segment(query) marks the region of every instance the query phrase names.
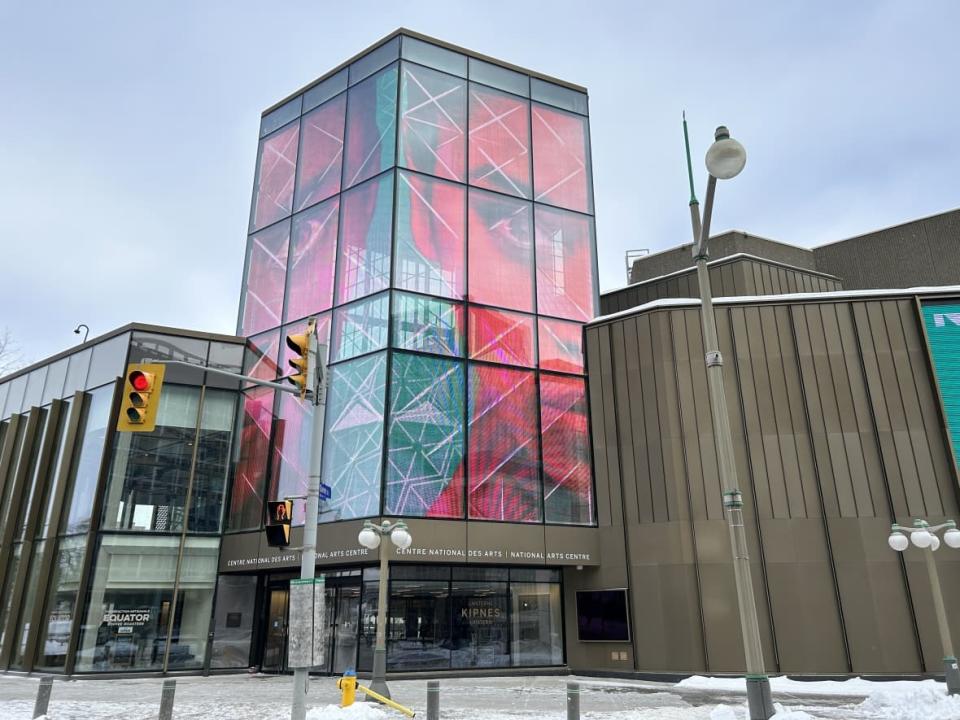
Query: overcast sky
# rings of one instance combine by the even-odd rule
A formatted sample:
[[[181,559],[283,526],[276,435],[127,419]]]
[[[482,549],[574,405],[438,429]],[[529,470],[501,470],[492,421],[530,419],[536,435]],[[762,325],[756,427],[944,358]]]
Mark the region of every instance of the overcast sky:
[[[745,173],[719,188],[714,230],[737,229],[808,247],[960,206],[960,96],[958,92],[960,2],[653,2],[393,1],[52,2],[0,0],[0,330],[7,326],[28,359],[39,360],[76,342],[72,328],[85,321],[96,335],[133,320],[222,332],[234,331],[261,111],[395,29],[404,26],[589,88],[601,288],[610,289],[625,283],[624,252],[636,248],[661,249],[690,240],[680,116],[687,110],[699,193],[705,184],[702,158],[717,124],[726,124],[749,151]]]

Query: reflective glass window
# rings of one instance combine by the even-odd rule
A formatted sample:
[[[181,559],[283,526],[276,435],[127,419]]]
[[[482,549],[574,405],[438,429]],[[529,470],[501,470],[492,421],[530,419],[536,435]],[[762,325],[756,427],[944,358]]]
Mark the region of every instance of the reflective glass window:
[[[40,574],[42,564],[41,559],[45,550],[46,542],[41,540],[35,543],[24,545],[25,548],[32,548],[29,569],[23,596],[19,605],[19,616],[14,637],[13,655],[10,662],[10,669],[23,669],[26,648],[30,631],[30,619],[32,611],[36,604],[38,594],[45,586]]]
[[[330,99],[347,89],[348,71],[346,68],[314,86],[305,92],[303,98],[303,112],[305,113]]]
[[[538,205],[535,212],[537,283],[537,307],[540,314],[551,315],[584,322],[592,320],[596,312],[595,302],[596,290],[593,255],[594,242],[593,223],[589,217]]]
[[[227,530],[240,530],[259,527],[262,522],[264,481],[268,462],[273,415],[274,389],[255,386],[244,394],[239,441],[240,453],[234,472],[227,525]]]
[[[63,358],[49,366],[48,374],[44,387],[42,398],[40,404],[45,405],[53,400],[63,397],[63,388],[66,377],[69,362],[69,358]],[[3,401],[0,397],[0,408],[2,408]]]
[[[467,57],[454,51],[408,36],[403,36],[401,52],[403,58],[449,73],[463,77],[467,77]]]
[[[298,96],[276,109],[261,118],[260,131],[260,137],[263,137],[282,127],[299,116],[301,111],[302,101],[302,96]]]
[[[6,383],[4,384],[0,384],[0,418],[5,419],[9,416],[4,413],[4,409],[6,401],[10,388],[10,383]]]
[[[393,344],[394,348],[454,356],[463,356],[464,309],[462,304],[439,299],[395,292],[393,314]]]
[[[32,407],[42,405],[41,400],[43,393],[43,389],[46,379],[48,368],[46,365],[33,371],[29,374],[23,400],[21,406],[23,411],[27,411]]]
[[[274,380],[286,371],[279,367],[278,360],[280,345],[280,338],[281,332],[279,328],[262,334],[247,338],[244,354],[243,374],[255,378],[267,380]]]
[[[192,462],[200,402],[200,388],[164,384],[157,413],[157,428],[151,433],[116,433],[104,506],[103,529],[135,530],[142,532],[175,532],[183,529],[185,506]]]
[[[394,165],[396,144],[397,84],[398,68],[395,64],[350,89],[348,93],[347,115],[345,135],[346,139],[342,187],[348,188],[376,175]]]
[[[112,383],[125,372],[126,361],[130,339],[130,333],[124,333],[94,346],[86,382],[86,389],[96,388],[106,383]]]
[[[288,126],[261,140],[259,147],[250,225],[250,231],[254,232],[290,215],[292,211],[295,175],[298,147],[300,122],[292,122]]]
[[[38,527],[37,537],[47,537],[49,533],[49,528],[53,514],[53,509],[59,484],[62,480],[65,469],[63,465],[69,461],[70,453],[66,451],[67,441],[67,434],[66,430],[68,419],[72,410],[72,401],[67,399],[61,409],[57,432],[57,444],[55,454],[51,460],[48,471],[47,487],[46,494],[43,499],[44,506]]]
[[[398,175],[397,200],[397,242],[394,278],[395,287],[427,294],[459,299],[463,297],[465,290],[465,240],[466,194],[462,186],[400,171]]]
[[[213,641],[211,667],[218,669],[236,668],[247,669],[250,665],[250,647],[254,632],[255,620],[255,605],[258,581],[258,576],[228,575],[220,575],[216,585],[216,604],[213,623]]]
[[[540,379],[541,429],[543,446],[544,512],[546,522],[586,525],[593,523],[593,494],[587,408],[584,380],[580,378],[555,376],[541,374]]]
[[[114,393],[114,385],[111,384],[90,392],[85,417],[78,440],[77,458],[68,503],[67,521],[61,527],[61,534],[71,534],[85,532],[90,528],[91,515],[105,442],[108,434],[113,432],[113,427],[109,425],[111,407]]]
[[[299,397],[288,393],[280,393],[273,440],[273,457],[269,487],[267,493],[267,500],[278,500],[286,497],[306,495],[309,475],[309,469],[312,415],[315,410],[312,402],[302,402]],[[304,504],[296,501],[294,504],[293,525],[304,525]]]
[[[471,365],[469,371],[468,415],[469,419],[468,452],[468,514],[469,518],[522,522],[539,522],[541,518],[541,497],[538,470],[539,461],[536,388],[533,372],[504,367]]]
[[[50,580],[44,587],[46,592],[43,618],[39,629],[37,662],[34,668],[47,670],[62,669],[65,665],[71,630],[76,617],[82,564],[86,546],[86,536],[59,539]]]
[[[465,177],[466,130],[466,82],[453,76],[408,63],[403,63],[400,97],[399,165],[450,180],[463,181]]]
[[[283,222],[253,235],[248,240],[248,253],[241,331],[242,335],[251,335],[280,325],[284,294],[290,231],[289,222]]]
[[[380,295],[338,308],[334,311],[333,328],[333,352],[331,356],[333,362],[338,362],[386,347],[389,306],[389,293],[384,293]]]
[[[203,398],[189,514],[188,529],[193,532],[219,532],[227,479],[229,475],[234,424],[236,416],[237,393],[207,388]]]
[[[101,536],[87,607],[87,612],[76,657],[78,671],[107,671],[158,670],[162,668],[167,639],[170,614],[174,609],[173,593],[180,542],[180,537],[123,534]]]
[[[567,373],[584,374],[584,361],[582,347],[582,325],[574,323],[538,317],[539,365],[541,369]]]
[[[243,368],[244,346],[240,344],[216,341],[211,341],[210,346],[208,364],[210,368],[215,368],[234,373],[241,373]],[[206,377],[207,386],[236,389],[240,388],[240,383],[225,376],[209,372]]]
[[[424,517],[463,518],[464,368],[461,362],[422,356],[397,353],[392,358],[385,507],[388,514]]]
[[[28,375],[21,375],[8,383],[9,388],[5,410],[5,415],[8,417],[13,414],[19,413],[22,403],[28,380]]]
[[[23,558],[23,543],[15,543],[9,551],[9,563],[6,577],[0,589],[2,593],[0,597],[0,644],[6,643],[7,639],[8,616],[12,613],[17,614],[20,597],[14,598],[13,588],[19,568],[20,562],[27,562],[29,558]]]
[[[349,84],[353,85],[389,63],[398,58],[400,50],[400,37],[394,37],[355,61],[349,68]]]
[[[534,317],[518,313],[471,306],[469,310],[468,335],[469,358],[504,364],[532,367],[536,365],[536,349]]]
[[[329,309],[333,303],[333,289],[340,201],[336,197],[293,217],[288,275],[288,284],[284,320],[296,319]]]
[[[583,115],[588,114],[588,99],[585,93],[535,78],[531,78],[531,94],[533,99],[551,105]]]
[[[589,155],[587,118],[540,105],[534,104],[532,108],[532,118],[534,193],[535,200],[557,206],[586,213],[592,213],[592,194],[588,161]]]
[[[342,197],[337,275],[337,303],[343,303],[387,288],[389,284],[393,211],[393,174],[389,173],[346,193]]]
[[[511,658],[513,666],[537,666],[560,665],[563,661],[563,638],[561,596],[561,585],[554,583],[530,582],[510,582],[511,619]]]
[[[479,83],[503,90],[524,97],[530,97],[529,77],[521,73],[490,63],[474,58],[469,58],[469,70],[470,80]]]
[[[509,639],[510,635],[509,598],[506,582],[479,582],[453,580],[451,587],[451,598],[453,622],[453,630],[451,659],[453,668],[505,667],[510,665]]]
[[[451,651],[451,613],[448,581],[392,581],[389,604],[387,654],[387,669],[410,671],[450,668]]]
[[[295,197],[295,208],[301,210],[339,192],[340,188],[344,142],[344,129],[346,105],[346,94],[342,95],[304,115],[301,122],[300,148]]]
[[[129,363],[144,362],[150,359],[164,359],[180,361],[196,365],[206,365],[210,342],[203,339],[144,333],[134,333],[130,345]],[[164,382],[203,385],[204,373],[202,369],[185,368],[173,365],[167,367],[165,371]]]
[[[64,397],[72,395],[78,390],[82,390],[87,387],[86,383],[92,352],[92,347],[78,353],[72,354],[69,359],[67,375],[64,385],[63,392]]]
[[[323,476],[331,488],[332,498],[320,501],[320,522],[371,516],[379,514],[380,502],[386,373],[386,353],[380,353],[335,366],[330,369],[330,382],[327,396],[325,441],[323,452]]]
[[[174,620],[170,637],[167,665],[168,670],[196,669],[202,667],[207,647],[215,589],[219,547],[219,537],[187,537],[184,542],[183,555],[179,571],[179,587],[176,599]],[[158,654],[163,655],[166,642],[158,645]]]
[[[37,434],[27,468],[26,485],[21,496],[19,512],[15,512],[10,519],[16,519],[14,539],[19,541],[25,539],[28,519],[33,513],[33,503],[43,501],[38,495],[47,479],[42,476],[43,464],[39,461],[41,450],[46,443],[51,443],[55,441],[58,424],[49,409],[40,409],[40,414]]]
[[[498,306],[532,313],[534,304],[532,211],[530,203],[482,191],[471,189],[469,195],[469,299],[473,302]]]
[[[528,199],[531,195],[530,158],[530,109],[529,100],[471,83],[469,103],[469,181],[472,185]]]

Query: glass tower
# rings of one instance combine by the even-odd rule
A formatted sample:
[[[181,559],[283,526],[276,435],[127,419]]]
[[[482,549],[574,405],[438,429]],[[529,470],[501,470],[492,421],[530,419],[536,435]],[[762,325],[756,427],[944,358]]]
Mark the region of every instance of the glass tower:
[[[582,345],[582,324],[594,317],[598,306],[587,97],[581,90],[399,32],[264,115],[261,127],[237,334],[248,337],[245,371],[270,380],[289,373],[284,337],[316,315],[329,377],[322,480],[332,488],[332,498],[321,502],[320,522],[384,515],[592,526],[595,516]],[[231,499],[228,530],[260,526],[263,500],[305,494],[310,409],[290,395],[254,387],[245,394],[240,453]]]

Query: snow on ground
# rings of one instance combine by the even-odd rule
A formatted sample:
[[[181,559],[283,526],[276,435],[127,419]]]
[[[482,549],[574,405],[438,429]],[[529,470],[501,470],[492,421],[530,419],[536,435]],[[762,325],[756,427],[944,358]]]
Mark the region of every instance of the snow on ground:
[[[842,681],[814,681],[794,680],[783,676],[770,678],[771,691],[773,694],[810,695],[869,696],[880,688],[889,691],[908,691],[918,687],[939,688],[945,693],[945,684],[934,680],[912,681],[889,681],[879,682],[857,677]],[[694,675],[677,683],[677,687],[691,689],[700,689],[729,692],[745,692],[745,679],[736,677],[711,677]]]

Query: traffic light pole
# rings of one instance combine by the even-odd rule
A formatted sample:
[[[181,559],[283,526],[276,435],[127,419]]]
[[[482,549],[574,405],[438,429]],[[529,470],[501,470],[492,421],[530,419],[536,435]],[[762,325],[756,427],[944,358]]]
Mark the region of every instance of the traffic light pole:
[[[312,394],[313,414],[312,418],[308,484],[306,499],[306,508],[301,559],[301,579],[311,579],[315,578],[316,550],[321,474],[321,463],[325,409],[325,379],[322,372],[318,372],[320,354],[316,332],[309,334],[308,376],[315,384]],[[306,712],[306,698],[308,690],[308,668],[295,668],[291,714],[291,720],[305,720]],[[304,627],[298,630],[304,632]]]

